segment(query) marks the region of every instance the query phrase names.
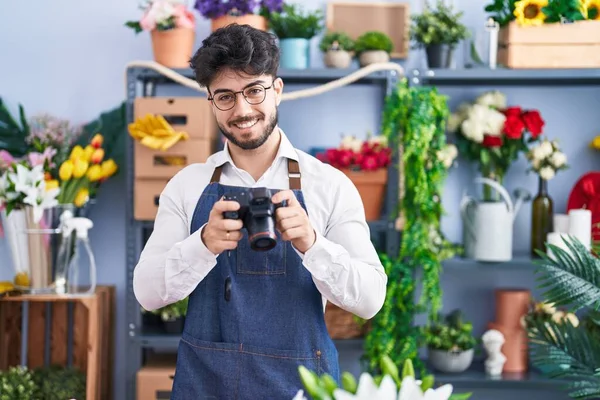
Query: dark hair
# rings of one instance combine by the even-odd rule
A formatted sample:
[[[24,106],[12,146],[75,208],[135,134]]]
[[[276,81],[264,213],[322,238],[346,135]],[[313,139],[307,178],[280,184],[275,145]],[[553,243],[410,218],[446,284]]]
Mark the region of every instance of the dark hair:
[[[261,75],[265,74],[276,76],[279,65],[279,49],[276,42],[276,37],[272,34],[252,27],[248,25],[231,24],[218,29],[202,41],[202,45],[190,60],[190,66],[194,72],[196,81],[203,87],[208,87],[214,78],[223,68],[227,68],[250,75]]]

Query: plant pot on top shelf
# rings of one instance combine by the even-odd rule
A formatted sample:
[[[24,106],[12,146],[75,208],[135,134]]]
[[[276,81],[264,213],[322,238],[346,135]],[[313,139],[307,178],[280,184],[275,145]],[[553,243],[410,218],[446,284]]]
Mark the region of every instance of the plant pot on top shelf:
[[[410,30],[411,39],[417,43],[417,47],[421,47],[425,49],[428,64],[428,68],[451,68],[453,61],[453,52],[456,47],[461,41],[469,38],[470,34],[466,26],[460,22],[464,12],[454,13],[453,7],[445,4],[443,0],[438,0],[435,8],[433,9],[426,3],[425,10],[420,14],[411,17],[412,23]]]
[[[356,39],[355,46],[355,51],[358,56],[360,66],[363,67],[375,63],[382,63],[390,61],[390,54],[393,49],[393,43],[389,37],[382,32],[376,31],[370,31],[363,34]]]
[[[342,32],[330,32],[325,34],[320,43],[319,48],[324,54],[323,60],[326,67],[331,68],[347,68],[351,65],[354,47],[354,41],[346,34]]]
[[[279,39],[279,44],[281,51],[280,67],[292,69],[306,69],[310,67],[310,40],[319,33],[322,28],[321,23],[323,18],[322,11],[318,9],[312,12],[305,12],[296,4],[284,4],[282,12],[278,13],[271,13],[269,20],[269,25],[275,34]]]

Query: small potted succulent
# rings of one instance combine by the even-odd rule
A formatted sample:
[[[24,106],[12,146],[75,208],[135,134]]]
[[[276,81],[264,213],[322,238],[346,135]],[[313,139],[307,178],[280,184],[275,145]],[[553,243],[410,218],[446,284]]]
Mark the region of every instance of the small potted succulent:
[[[428,326],[422,328],[423,337],[428,350],[428,358],[431,365],[436,369],[445,373],[458,373],[463,372],[470,367],[473,360],[474,350],[477,340],[473,334],[473,328],[471,323],[464,320],[464,316],[460,310],[455,310],[445,316],[440,315],[437,321],[433,322]]]
[[[317,9],[311,12],[303,10],[299,4],[283,4],[283,11],[271,13],[269,20],[269,25],[271,29],[279,39],[281,54],[280,66],[283,68],[300,69],[307,69],[310,65],[310,40],[318,34],[322,29],[323,14],[321,10]]]
[[[421,47],[425,48],[429,68],[449,68],[452,62],[452,57],[454,50],[460,41],[465,40],[471,36],[466,26],[460,22],[464,12],[454,13],[452,6],[446,5],[443,0],[437,0],[437,4],[435,9],[431,9],[427,1],[424,10],[421,14],[411,16],[412,23],[410,30],[410,38],[416,42],[416,47]]]
[[[323,37],[318,48],[324,53],[324,63],[327,67],[334,68],[348,68],[351,64],[354,48],[354,41],[345,32],[328,32]]]
[[[357,56],[358,56],[360,66],[363,67],[373,63],[389,62],[390,58],[390,54],[393,49],[393,43],[390,37],[384,33],[379,31],[367,31],[356,39],[354,48]]]

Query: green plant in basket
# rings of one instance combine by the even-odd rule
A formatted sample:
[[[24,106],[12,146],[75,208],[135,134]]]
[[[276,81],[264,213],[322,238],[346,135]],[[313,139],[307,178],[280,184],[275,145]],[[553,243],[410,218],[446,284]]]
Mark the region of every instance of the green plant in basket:
[[[342,50],[350,52],[354,50],[355,41],[349,37],[346,33],[342,32],[327,32],[323,37],[320,42],[319,47],[321,51],[326,52],[329,50]]]
[[[376,50],[380,50],[384,51],[389,54],[393,49],[393,43],[390,37],[382,32],[376,31],[370,31],[366,32],[357,38],[355,42],[355,50],[357,54],[365,51]]]
[[[317,9],[311,12],[303,10],[300,5],[294,4],[284,4],[283,9],[281,13],[275,12],[270,14],[269,23],[270,27],[277,37],[281,39],[292,38],[297,38],[310,39],[317,35],[322,29],[323,14],[321,10]]]
[[[466,26],[460,22],[464,12],[454,12],[452,7],[445,4],[442,0],[437,1],[436,8],[432,9],[427,3],[425,9],[421,14],[411,16],[412,23],[410,30],[410,38],[415,41],[418,47],[426,47],[432,45],[449,45],[454,48],[461,40],[469,38],[470,34]]]
[[[0,371],[0,400],[32,400],[36,399],[35,395],[36,385],[34,381],[32,372],[25,367],[18,366],[9,368],[7,371]]]

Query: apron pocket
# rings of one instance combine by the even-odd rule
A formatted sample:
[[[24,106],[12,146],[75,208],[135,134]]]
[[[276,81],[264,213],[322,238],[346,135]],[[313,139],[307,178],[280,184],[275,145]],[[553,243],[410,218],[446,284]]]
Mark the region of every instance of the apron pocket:
[[[280,239],[279,231],[277,232],[278,240],[276,245],[273,249],[266,251],[256,251],[251,248],[248,239],[247,234],[244,230],[244,237],[238,243],[236,256],[237,262],[237,273],[249,275],[282,275],[286,273],[286,254],[289,249],[287,243]]]
[[[303,386],[301,382],[298,367],[302,365],[314,372],[321,374],[320,362],[321,354],[319,350],[308,351],[282,350],[243,345],[241,354],[240,383],[240,393],[243,393],[245,398],[258,399],[292,399]]]
[[[172,400],[203,399],[226,399],[237,399],[240,395],[239,388],[240,348],[238,344],[217,342],[201,341],[183,332],[178,352],[176,372],[173,387],[173,395]]]

